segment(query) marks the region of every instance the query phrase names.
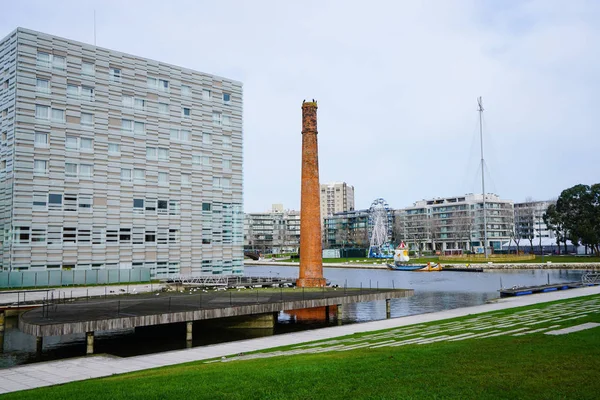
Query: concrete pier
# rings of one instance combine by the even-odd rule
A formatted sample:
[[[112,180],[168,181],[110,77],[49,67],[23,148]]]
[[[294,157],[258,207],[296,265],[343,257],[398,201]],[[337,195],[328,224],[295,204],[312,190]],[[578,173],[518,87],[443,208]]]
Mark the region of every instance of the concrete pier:
[[[94,353],[94,333],[93,331],[91,332],[86,332],[86,354],[88,354],[89,355]]]
[[[349,289],[342,291],[329,288],[308,291],[292,290],[283,291],[277,290],[257,290],[241,292],[214,292],[200,295],[180,294],[145,297],[117,301],[113,300],[102,300],[92,303],[85,302],[55,305],[45,316],[40,309],[35,309],[22,314],[19,319],[19,328],[22,332],[39,337],[48,336],[60,336],[69,334],[128,329],[138,327],[232,317],[251,316],[256,319],[257,315],[266,314],[272,321],[274,313],[284,310],[295,310],[372,301],[380,301],[392,298],[411,297],[415,292],[411,289],[399,289],[395,290],[383,289]]]
[[[338,304],[337,307],[337,316],[336,314],[337,325],[342,325],[342,312],[343,308],[342,304]]]
[[[38,355],[42,353],[43,347],[43,336],[36,336],[36,352]]]
[[[391,317],[391,299],[386,299],[386,319],[390,319]]]
[[[188,321],[186,324],[186,347],[190,348],[192,347],[193,333],[193,321]]]

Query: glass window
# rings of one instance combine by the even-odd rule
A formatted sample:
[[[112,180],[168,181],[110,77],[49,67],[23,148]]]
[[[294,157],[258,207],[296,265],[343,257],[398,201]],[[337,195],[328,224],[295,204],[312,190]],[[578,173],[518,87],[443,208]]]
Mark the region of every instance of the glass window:
[[[87,75],[94,75],[95,73],[95,67],[93,63],[87,62],[82,62],[82,74]]]
[[[202,165],[206,166],[210,166],[211,165],[211,161],[210,156],[202,156]]]
[[[222,124],[221,119],[221,113],[219,112],[213,112],[213,125],[215,125],[219,126]]]
[[[66,68],[66,58],[62,56],[53,55],[52,58],[52,65],[54,69],[63,70]]]
[[[163,91],[168,92],[169,88],[169,83],[167,80],[163,80],[159,79],[159,90]]]
[[[47,147],[48,143],[48,135],[47,133],[35,132],[34,143],[35,147]]]
[[[93,166],[89,164],[82,164],[79,166],[80,176],[85,177],[92,177],[93,173]]]
[[[89,138],[81,138],[80,141],[80,148],[83,150],[93,150],[93,140]]]
[[[133,199],[133,207],[136,208],[144,208],[144,199]]]
[[[40,119],[49,119],[50,115],[50,107],[46,106],[36,105],[35,116]]]
[[[182,95],[187,97],[191,96],[191,87],[187,85],[182,85],[181,87],[181,91]]]
[[[67,95],[73,97],[78,97],[79,95],[79,87],[76,85],[68,84],[67,87]]]
[[[48,203],[52,205],[62,205],[62,194],[54,194],[50,193],[48,196]]]
[[[146,158],[150,160],[154,160],[157,159],[157,148],[153,147],[147,147],[147,151]]]
[[[192,164],[196,165],[200,165],[201,163],[201,156],[197,155],[193,155],[192,158]]]
[[[89,113],[83,113],[82,111],[81,115],[80,122],[82,125],[93,125],[93,114]]]
[[[166,103],[158,103],[158,112],[161,114],[169,114],[169,105]]]
[[[202,134],[202,143],[207,145],[212,143],[212,141],[211,134],[206,132]]]
[[[119,68],[110,68],[109,73],[110,79],[115,82],[121,82],[121,69]]]
[[[182,117],[188,119],[191,117],[191,109],[187,107],[183,107],[182,110]]]
[[[231,137],[227,136],[223,136],[222,138],[223,148],[231,148]]]
[[[114,143],[109,143],[108,146],[108,153],[111,154],[120,154],[120,144]]]
[[[43,67],[50,67],[51,63],[51,56],[49,53],[43,52],[38,52],[37,55],[37,65]]]
[[[132,171],[131,169],[123,168],[121,170],[121,180],[126,181],[131,181],[132,175]]]
[[[211,203],[202,203],[202,211],[211,211]]]
[[[206,89],[203,89],[202,94],[203,100],[208,101],[210,100],[211,96],[211,91]]]
[[[92,101],[94,100],[94,88],[92,87],[86,86],[82,86],[81,89],[81,98],[85,100]]]
[[[159,172],[158,175],[158,183],[161,184],[167,184],[168,182],[168,173],[166,172]]]
[[[170,129],[170,139],[173,140],[179,140],[179,130],[177,129],[172,129],[174,128]]]
[[[134,108],[138,110],[145,110],[145,100],[143,99],[135,98],[134,101]]]
[[[158,159],[162,161],[168,161],[169,157],[169,150],[166,148],[159,148],[158,151]]]
[[[134,133],[137,134],[144,134],[145,132],[145,124],[142,122],[134,122]]]
[[[133,121],[131,120],[126,119],[122,119],[121,129],[122,131],[131,132],[133,131]]]
[[[134,172],[133,177],[135,181],[144,181],[145,179],[145,171],[144,169],[136,168],[132,171]]]
[[[222,124],[225,126],[231,126],[231,117],[229,116],[222,116]]]
[[[47,172],[47,161],[45,160],[34,160],[34,173],[39,174],[46,174]]]
[[[52,120],[58,122],[64,122],[65,120],[65,114],[64,110],[56,109],[53,108],[52,111]]]
[[[36,89],[38,92],[45,93],[50,93],[50,82],[48,81],[50,80],[37,78],[36,83]]]
[[[228,105],[230,104],[231,99],[231,95],[228,93],[223,93],[223,104]]]
[[[223,159],[222,163],[224,171],[225,170],[230,170],[231,168],[231,160],[227,159]]]
[[[78,144],[78,138],[75,136],[71,136],[67,135],[66,138],[65,143],[65,147],[68,149],[78,149],[79,145]]]
[[[77,170],[78,172],[77,164],[73,163],[65,163],[65,175],[68,176],[73,176],[71,177],[77,176]]]
[[[191,133],[189,130],[185,130],[183,129],[181,130],[180,131],[180,140],[182,141],[189,142],[191,139]]]

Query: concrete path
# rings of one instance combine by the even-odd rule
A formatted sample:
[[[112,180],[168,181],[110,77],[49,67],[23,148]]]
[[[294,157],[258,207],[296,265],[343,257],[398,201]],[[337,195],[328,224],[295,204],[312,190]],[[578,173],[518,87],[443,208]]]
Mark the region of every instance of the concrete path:
[[[194,361],[204,360],[260,350],[349,335],[356,333],[373,331],[429,322],[552,301],[600,294],[600,286],[503,299],[490,304],[398,318],[305,331],[194,348],[126,358],[99,355],[32,364],[0,370],[0,394],[105,376]]]

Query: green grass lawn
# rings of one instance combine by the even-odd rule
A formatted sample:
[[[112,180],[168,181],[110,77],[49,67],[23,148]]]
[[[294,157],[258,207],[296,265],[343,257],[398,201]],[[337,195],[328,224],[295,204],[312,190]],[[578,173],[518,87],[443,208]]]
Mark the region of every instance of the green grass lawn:
[[[176,399],[191,398],[220,399],[435,399],[551,399],[557,398],[582,399],[596,399],[600,390],[598,375],[600,368],[600,327],[560,336],[552,336],[536,333],[521,337],[503,336],[483,339],[347,351],[206,364],[198,362],[79,382],[5,395],[5,399]],[[573,325],[591,321],[600,322],[600,313],[592,313],[573,321]],[[523,308],[494,313],[505,315]],[[546,307],[549,303],[530,308]]]

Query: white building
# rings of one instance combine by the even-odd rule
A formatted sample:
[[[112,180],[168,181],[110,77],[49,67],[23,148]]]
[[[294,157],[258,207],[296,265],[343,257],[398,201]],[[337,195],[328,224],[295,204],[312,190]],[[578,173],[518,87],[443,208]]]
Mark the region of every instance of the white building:
[[[147,268],[157,277],[173,274],[241,274],[243,268],[242,207],[242,84],[236,81],[25,29],[18,28],[0,42],[0,72],[1,78],[0,219],[4,232],[0,249],[3,269],[24,271],[128,269]]]
[[[417,201],[413,206],[395,211],[394,236],[397,241],[403,240],[415,248],[428,251],[441,252],[461,249],[465,251],[483,251],[484,227],[483,196],[479,194],[468,194],[463,196],[439,198]],[[500,199],[496,194],[486,194],[485,201],[486,205],[485,212],[487,228],[487,247],[500,250],[503,242],[510,238],[513,227],[513,201]]]
[[[335,183],[320,184],[320,195],[321,217],[322,221],[326,217],[341,212],[353,211],[355,206],[354,195],[354,187],[344,182],[333,182]]]

